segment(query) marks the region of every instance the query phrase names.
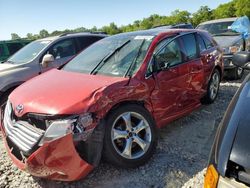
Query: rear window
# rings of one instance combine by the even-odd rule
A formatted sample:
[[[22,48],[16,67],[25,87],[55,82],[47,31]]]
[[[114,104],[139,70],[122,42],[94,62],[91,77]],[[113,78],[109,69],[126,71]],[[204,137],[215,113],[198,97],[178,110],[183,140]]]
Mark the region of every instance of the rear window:
[[[8,43],[7,45],[9,52],[10,55],[12,55],[24,46],[20,43]]]

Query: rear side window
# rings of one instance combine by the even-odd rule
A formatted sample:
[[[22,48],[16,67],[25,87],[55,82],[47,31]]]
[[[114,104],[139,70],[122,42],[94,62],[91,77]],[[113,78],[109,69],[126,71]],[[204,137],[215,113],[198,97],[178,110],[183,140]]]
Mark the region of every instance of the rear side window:
[[[206,51],[206,47],[205,43],[203,39],[200,35],[197,35],[197,39],[200,52]]]
[[[19,43],[8,43],[7,45],[10,55],[12,55],[16,52],[23,47],[23,45]]]
[[[61,41],[56,44],[49,49],[49,54],[53,55],[55,59],[59,59],[75,55],[76,53],[76,49],[74,43],[75,42],[71,39],[68,39]]]
[[[103,38],[101,37],[88,36],[84,37],[81,37],[77,38],[77,39],[79,46],[78,52],[81,51],[89,46],[95,42]]]
[[[181,37],[183,42],[186,53],[186,56],[188,60],[190,60],[194,59],[198,57],[197,54],[197,48],[196,44],[195,35],[193,34],[188,34],[186,35],[185,35]]]

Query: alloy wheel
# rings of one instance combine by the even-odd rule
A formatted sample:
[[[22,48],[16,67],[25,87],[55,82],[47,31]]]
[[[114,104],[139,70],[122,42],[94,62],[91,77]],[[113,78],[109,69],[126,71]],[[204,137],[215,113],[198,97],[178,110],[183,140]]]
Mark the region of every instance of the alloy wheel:
[[[213,101],[216,97],[219,89],[220,80],[220,77],[217,72],[214,72],[213,76],[212,74],[212,77],[209,90],[210,90],[210,97]]]
[[[148,122],[147,121],[143,116],[138,113],[134,112],[126,112],[117,117],[112,126],[111,133],[111,135],[112,143],[117,153],[121,156],[127,159],[135,159],[139,158],[145,154],[149,148],[152,138],[152,134],[151,129]]]

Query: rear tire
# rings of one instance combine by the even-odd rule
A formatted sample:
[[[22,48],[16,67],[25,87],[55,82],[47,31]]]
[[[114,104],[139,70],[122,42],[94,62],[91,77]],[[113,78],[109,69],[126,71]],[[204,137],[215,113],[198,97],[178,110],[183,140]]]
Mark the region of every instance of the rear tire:
[[[155,150],[157,143],[157,133],[155,124],[153,119],[150,113],[146,109],[141,106],[134,104],[129,104],[120,107],[111,112],[107,117],[107,121],[104,139],[104,159],[109,162],[117,166],[125,168],[133,168],[142,165],[148,161],[152,156]]]
[[[218,69],[215,69],[211,77],[207,88],[207,92],[205,96],[205,97],[202,98],[201,102],[204,104],[210,104],[214,102],[217,97],[219,90],[220,83],[221,77],[221,75]]]

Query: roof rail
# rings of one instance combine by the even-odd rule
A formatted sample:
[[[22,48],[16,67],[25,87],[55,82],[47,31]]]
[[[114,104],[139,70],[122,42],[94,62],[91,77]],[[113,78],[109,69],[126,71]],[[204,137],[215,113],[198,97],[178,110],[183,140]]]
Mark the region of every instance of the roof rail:
[[[59,35],[59,37],[61,37],[66,36],[72,34],[82,34],[80,33],[85,34],[83,33],[88,34],[103,34],[107,35],[107,33],[102,31],[94,31],[96,32],[91,31],[87,31],[85,32],[67,32]]]
[[[171,27],[181,25],[179,26],[184,25],[189,25],[190,24],[191,26],[191,23],[179,23],[175,24],[171,24],[167,25],[165,24],[154,26],[153,28],[163,27],[166,26]]]

